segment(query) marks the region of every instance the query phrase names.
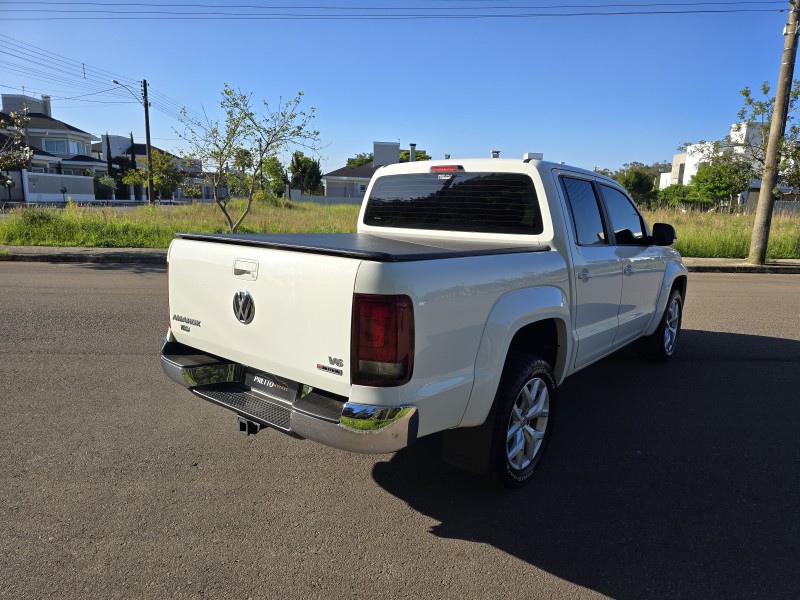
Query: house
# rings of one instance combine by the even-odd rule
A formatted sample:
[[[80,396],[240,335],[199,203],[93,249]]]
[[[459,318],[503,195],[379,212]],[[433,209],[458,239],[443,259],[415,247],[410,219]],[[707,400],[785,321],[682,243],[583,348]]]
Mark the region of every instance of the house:
[[[674,184],[690,185],[700,166],[714,150],[714,142],[703,142],[696,144],[688,145],[685,152],[673,155],[672,171],[661,175],[658,188],[662,189]],[[750,148],[760,145],[763,141],[764,129],[762,124],[741,122],[731,125],[728,141],[720,144],[719,151],[727,150],[743,156],[750,152]],[[761,180],[755,179],[750,182],[749,188],[740,194],[739,203],[754,206],[757,202]]]
[[[27,104],[28,110],[27,143],[34,151],[34,157],[28,170],[33,173],[58,173],[68,175],[83,175],[87,170],[94,174],[107,172],[104,162],[93,159],[91,149],[92,142],[96,139],[93,135],[52,117],[50,100],[50,96],[43,96],[40,101],[26,96],[2,94],[2,101],[4,119],[10,111],[22,111]]]
[[[14,184],[11,200],[44,201],[61,201],[67,196],[79,201],[94,200],[94,176],[107,174],[106,162],[93,158],[91,147],[96,137],[67,123],[51,117],[50,96],[44,96],[39,100],[28,96],[3,94],[1,119],[8,121],[10,112],[21,112],[27,108],[29,120],[26,129],[26,143],[34,151],[29,167],[10,174]]]
[[[400,163],[400,142],[383,142],[373,141],[373,161],[365,165],[354,167],[346,166],[326,174],[322,178],[326,197],[349,198],[363,198],[370,180],[375,172],[383,165]],[[410,144],[409,160],[414,160],[416,156],[416,144]]]
[[[131,144],[131,136],[125,136],[102,134],[100,142],[92,144],[92,153],[95,158],[101,160],[106,164],[108,163],[107,153],[109,153],[112,160],[120,156],[136,157],[137,167],[141,169],[145,167],[146,149],[146,144],[138,143]],[[168,155],[183,173],[187,176],[191,183],[201,189],[203,194],[201,200],[208,200],[213,199],[211,187],[204,184],[202,166],[199,160],[182,158],[174,154],[151,145],[151,150]],[[175,189],[172,195],[173,199],[188,199],[180,189]],[[132,200],[135,196],[132,185],[129,190]]]
[[[713,151],[713,142],[703,142],[696,144],[688,145],[685,152],[673,155],[673,165],[671,173],[662,175],[660,182],[661,189],[673,184],[689,185],[700,165],[704,162],[709,153]],[[730,143],[722,143],[721,149],[731,150],[735,153],[743,155],[747,152],[749,147],[760,145],[763,138],[763,131],[759,124],[742,122],[731,125],[729,136]]]

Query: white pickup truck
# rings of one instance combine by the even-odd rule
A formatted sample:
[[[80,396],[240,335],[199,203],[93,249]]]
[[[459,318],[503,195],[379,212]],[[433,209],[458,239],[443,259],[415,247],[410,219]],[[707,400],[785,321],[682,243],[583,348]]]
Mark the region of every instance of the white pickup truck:
[[[663,223],[649,227],[624,189],[612,180],[592,172],[527,156],[523,159],[474,159],[412,162],[378,168],[368,187],[355,234],[257,235],[177,234],[168,251],[170,327],[160,355],[165,374],[201,398],[236,412],[241,430],[253,434],[266,426],[355,453],[395,452],[430,434],[443,431],[443,454],[448,462],[514,486],[530,478],[545,449],[556,412],[556,387],[569,375],[636,340],[655,358],[670,359],[677,347],[688,274],[679,254],[671,248],[676,230]]]

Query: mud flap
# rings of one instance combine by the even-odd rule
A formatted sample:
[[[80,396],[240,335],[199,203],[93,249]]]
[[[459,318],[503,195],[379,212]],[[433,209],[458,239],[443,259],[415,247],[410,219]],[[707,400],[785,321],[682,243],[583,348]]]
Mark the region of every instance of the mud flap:
[[[449,464],[469,472],[479,474],[488,474],[489,470],[491,447],[496,411],[494,404],[484,423],[479,426],[446,430],[443,434],[442,441],[442,452],[443,460]]]

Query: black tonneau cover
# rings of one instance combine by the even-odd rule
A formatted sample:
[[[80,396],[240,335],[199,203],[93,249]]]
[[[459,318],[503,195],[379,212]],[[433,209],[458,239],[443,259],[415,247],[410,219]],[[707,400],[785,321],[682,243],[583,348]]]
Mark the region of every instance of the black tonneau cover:
[[[528,252],[543,252],[551,249],[547,246],[481,242],[434,239],[421,239],[412,241],[365,234],[203,234],[177,233],[176,237],[184,239],[277,249],[290,251],[322,254],[382,262],[402,262],[501,254],[508,254]]]

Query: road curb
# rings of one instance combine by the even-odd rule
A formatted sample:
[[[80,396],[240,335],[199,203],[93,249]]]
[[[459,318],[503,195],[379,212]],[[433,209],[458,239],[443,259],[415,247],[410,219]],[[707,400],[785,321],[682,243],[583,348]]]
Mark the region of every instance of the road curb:
[[[687,265],[688,272],[709,273],[749,273],[772,274],[800,274],[800,266],[766,265],[762,266],[746,264],[748,265],[722,265],[718,266],[712,265]]]
[[[166,265],[166,255],[162,256],[152,256],[130,255],[121,253],[119,254],[101,256],[95,255],[77,255],[55,254],[43,255],[27,254],[23,255],[5,254],[0,254],[0,262],[38,262],[61,263],[96,263],[119,264],[162,264]]]

